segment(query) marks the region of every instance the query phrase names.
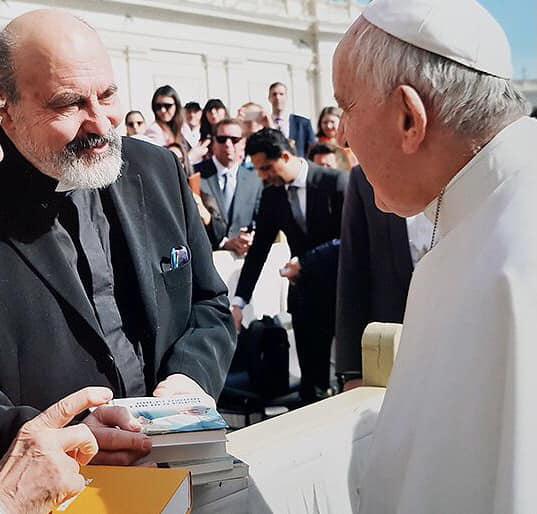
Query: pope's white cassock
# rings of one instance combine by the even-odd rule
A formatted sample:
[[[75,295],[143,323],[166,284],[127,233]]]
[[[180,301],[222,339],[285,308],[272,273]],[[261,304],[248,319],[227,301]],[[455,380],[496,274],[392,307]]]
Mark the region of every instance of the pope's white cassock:
[[[400,349],[368,457],[368,466],[359,485],[361,514],[537,514],[537,121],[524,117],[508,126],[486,145],[448,184],[439,209],[439,239],[436,245],[418,264],[411,283]],[[426,215],[434,220],[436,201],[427,208]]]

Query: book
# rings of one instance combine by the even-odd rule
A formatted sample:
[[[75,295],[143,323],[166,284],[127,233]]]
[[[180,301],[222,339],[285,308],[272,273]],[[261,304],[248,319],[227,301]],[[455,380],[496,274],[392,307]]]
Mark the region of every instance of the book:
[[[185,514],[191,512],[192,502],[192,489],[190,472],[180,468],[169,469],[138,467],[100,466],[82,466],[80,471],[86,480],[86,486],[81,493],[58,506],[53,512],[57,513],[78,514]]]
[[[151,452],[145,457],[138,462],[138,464],[149,463],[178,463],[196,461],[200,462],[208,460],[212,460],[226,457],[228,455],[225,442],[223,443],[209,443],[185,445],[178,445],[174,444],[166,445],[157,445],[153,446]]]
[[[142,424],[144,433],[151,435],[201,431],[210,430],[217,430],[229,428],[223,417],[219,414],[214,405],[208,405],[201,395],[179,395],[165,398],[144,397],[117,399],[112,400],[109,405],[127,407],[135,418]]]

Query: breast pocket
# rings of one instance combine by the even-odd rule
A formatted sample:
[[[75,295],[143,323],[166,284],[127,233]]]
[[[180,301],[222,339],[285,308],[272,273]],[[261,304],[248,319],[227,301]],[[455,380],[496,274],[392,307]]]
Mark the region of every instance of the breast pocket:
[[[160,273],[167,291],[173,291],[179,289],[183,291],[191,291],[192,285],[192,272],[191,263],[189,262],[179,268],[163,272]]]

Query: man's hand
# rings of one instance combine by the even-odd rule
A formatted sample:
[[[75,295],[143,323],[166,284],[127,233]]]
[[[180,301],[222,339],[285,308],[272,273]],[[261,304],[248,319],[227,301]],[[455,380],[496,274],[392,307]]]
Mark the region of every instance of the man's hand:
[[[291,284],[295,284],[300,276],[301,269],[301,265],[297,257],[293,257],[280,271],[280,275],[287,278]]]
[[[75,416],[89,408],[104,404],[112,398],[112,393],[109,389],[100,387],[89,387],[72,394],[61,400],[33,419],[23,425],[7,453],[0,462],[0,507],[10,514],[47,513],[64,501],[78,494],[85,486],[84,478],[79,474],[80,465],[86,465],[98,451],[97,441],[86,425],[82,424],[62,428],[72,420]]]
[[[211,219],[211,214],[207,208],[204,206],[201,196],[193,192],[193,197],[199,212],[201,218],[204,225],[208,225],[210,223]]]
[[[98,442],[99,451],[92,461],[92,464],[109,465],[122,465],[126,466],[134,464],[151,451],[151,438],[141,432],[142,426],[130,413],[126,407],[118,406],[104,406],[95,410],[84,419],[83,423],[89,427]]]
[[[241,331],[242,325],[243,315],[242,310],[239,306],[235,305],[233,306],[232,307],[232,315],[237,333]]]
[[[193,164],[196,164],[202,160],[204,156],[208,153],[208,148],[210,144],[211,140],[207,139],[201,142],[200,142],[195,146],[188,152],[188,156],[190,160]]]
[[[245,256],[253,242],[253,233],[241,231],[238,235],[232,238],[228,239],[222,248],[229,251],[233,251],[235,253],[239,256]]]
[[[187,376],[182,374],[172,374],[158,384],[153,393],[154,397],[170,397],[185,394],[193,394],[201,396],[208,405],[216,407],[215,400],[198,384],[194,380]]]

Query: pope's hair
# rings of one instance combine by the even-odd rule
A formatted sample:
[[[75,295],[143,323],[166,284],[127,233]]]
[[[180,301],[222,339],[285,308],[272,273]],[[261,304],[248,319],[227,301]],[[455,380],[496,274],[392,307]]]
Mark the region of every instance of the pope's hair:
[[[493,135],[506,124],[522,115],[528,114],[530,109],[529,104],[511,81],[474,70],[456,62],[411,45],[392,36],[360,17],[347,33],[345,39],[350,38],[352,42],[348,61],[356,76],[364,79],[368,85],[378,92],[379,101],[386,97],[399,85],[405,84],[411,86],[418,92],[429,114],[441,124],[461,135],[481,138],[486,135]]]
[[[12,55],[15,45],[14,39],[8,30],[5,27],[0,33],[0,93],[2,97],[2,105],[6,102],[14,103],[19,100],[19,93],[16,86],[15,73]]]

